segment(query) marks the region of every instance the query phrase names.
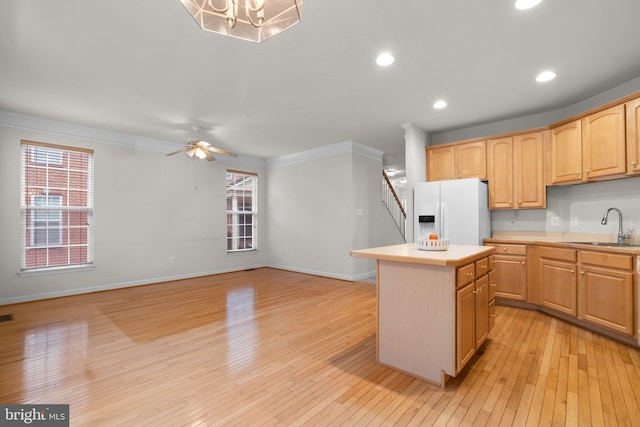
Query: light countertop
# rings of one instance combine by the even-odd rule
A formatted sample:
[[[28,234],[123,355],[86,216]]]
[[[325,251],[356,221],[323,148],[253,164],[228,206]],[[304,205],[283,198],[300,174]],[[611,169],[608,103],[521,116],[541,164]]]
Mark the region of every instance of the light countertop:
[[[424,264],[448,266],[459,266],[469,262],[482,256],[488,256],[496,250],[492,247],[486,246],[450,245],[446,251],[438,251],[420,250],[416,248],[415,243],[404,244],[358,250],[351,251],[351,256],[358,258],[367,258],[379,260],[393,261]]]

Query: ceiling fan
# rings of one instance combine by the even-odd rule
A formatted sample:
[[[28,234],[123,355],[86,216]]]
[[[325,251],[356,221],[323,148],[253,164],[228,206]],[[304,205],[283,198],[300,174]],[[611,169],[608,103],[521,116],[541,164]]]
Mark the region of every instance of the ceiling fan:
[[[166,154],[166,156],[171,156],[179,153],[184,152],[190,157],[196,157],[199,159],[206,159],[209,161],[214,161],[215,159],[212,152],[229,156],[237,157],[236,154],[222,149],[211,146],[211,144],[198,138],[189,142],[188,142],[186,146],[179,150]],[[200,129],[199,127],[194,127],[193,130],[197,133],[199,133]]]

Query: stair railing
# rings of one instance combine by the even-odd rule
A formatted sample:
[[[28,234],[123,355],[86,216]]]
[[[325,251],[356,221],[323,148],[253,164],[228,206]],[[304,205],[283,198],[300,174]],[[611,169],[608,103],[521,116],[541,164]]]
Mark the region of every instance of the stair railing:
[[[403,238],[406,242],[406,212],[386,172],[383,169],[382,174],[382,200],[391,215]]]

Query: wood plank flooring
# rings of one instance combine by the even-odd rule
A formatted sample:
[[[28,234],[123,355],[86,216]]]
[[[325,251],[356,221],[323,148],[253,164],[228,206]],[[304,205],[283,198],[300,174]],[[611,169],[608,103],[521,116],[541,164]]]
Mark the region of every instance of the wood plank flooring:
[[[420,426],[544,426],[549,425],[640,426],[640,351],[541,313],[498,306],[496,325],[481,353],[443,389],[375,363],[376,286],[265,268],[220,275],[0,307],[0,314],[13,314],[14,320],[0,323],[0,403],[70,403],[71,426],[318,426],[323,425]]]

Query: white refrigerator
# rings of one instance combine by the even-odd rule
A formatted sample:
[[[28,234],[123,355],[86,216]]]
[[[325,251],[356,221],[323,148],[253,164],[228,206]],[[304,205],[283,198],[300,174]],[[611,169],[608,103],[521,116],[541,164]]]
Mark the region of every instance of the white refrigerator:
[[[437,234],[440,239],[450,239],[450,244],[469,245],[483,245],[483,240],[491,236],[491,230],[490,213],[488,207],[488,192],[487,183],[483,182],[476,178],[417,183],[414,188],[414,242],[417,237],[427,237],[432,233]]]

